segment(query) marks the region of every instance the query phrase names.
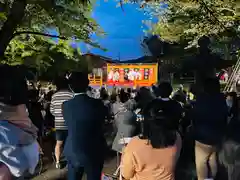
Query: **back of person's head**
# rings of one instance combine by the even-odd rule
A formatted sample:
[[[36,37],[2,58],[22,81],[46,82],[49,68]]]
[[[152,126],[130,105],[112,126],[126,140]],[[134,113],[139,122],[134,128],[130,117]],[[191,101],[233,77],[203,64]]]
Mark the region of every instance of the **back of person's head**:
[[[154,99],[155,99],[154,95],[150,90],[145,87],[141,87],[138,91],[136,96],[135,99],[137,103],[140,108],[144,108]]]
[[[64,78],[66,77],[61,76],[57,77],[54,81],[54,85],[55,84],[58,91],[60,90],[64,90],[69,88],[69,84],[68,79]]]
[[[86,92],[89,84],[88,74],[84,72],[72,72],[69,78],[69,84],[72,89],[75,93],[79,93]]]
[[[165,128],[161,124],[157,124],[160,123],[157,121],[153,121],[155,122],[151,122],[149,128],[150,129],[149,138],[151,144],[153,148],[165,148],[170,147],[174,145],[175,145],[177,137],[176,131],[172,130],[169,130]]]
[[[207,49],[211,42],[210,38],[207,36],[202,36],[200,39],[199,37],[198,44],[201,50],[202,49]]]
[[[178,88],[178,90],[183,91],[184,89],[183,85],[181,83]]]
[[[146,119],[144,119],[144,133],[146,137],[150,142],[153,148],[166,148],[174,145],[176,141],[177,136],[176,133],[176,129],[175,124],[171,121],[168,120],[170,119],[165,118],[164,112],[160,112],[155,111],[151,112],[151,116]]]
[[[32,102],[36,102],[38,98],[38,91],[34,89],[30,89],[28,92],[28,100]]]
[[[180,94],[175,94],[177,95],[174,95],[172,99],[178,102],[182,102],[182,98]]]
[[[119,95],[118,96],[121,103],[124,103],[128,101],[129,99],[128,93],[127,93],[124,91],[120,91]]]
[[[125,92],[125,89],[123,88],[122,87],[119,91],[119,93],[124,92]]]
[[[163,98],[169,98],[169,97],[171,94],[173,90],[173,89],[170,83],[168,82],[163,82],[159,84],[158,89],[158,95]]]
[[[88,86],[87,91],[92,91],[94,89],[90,86]]]
[[[220,83],[218,78],[208,78],[204,80],[203,87],[205,93],[209,94],[213,94],[220,93]]]
[[[108,99],[108,93],[106,89],[105,88],[101,88],[100,93],[100,95],[101,99],[106,100]]]
[[[117,95],[118,94],[114,93],[110,95],[110,99],[111,103],[115,103],[117,100]]]
[[[101,87],[100,92],[101,93],[106,93],[108,91],[103,87]]]
[[[128,94],[132,93],[132,89],[131,88],[127,88],[127,93],[130,93]]]
[[[10,105],[13,105],[26,104],[28,100],[28,89],[25,77],[25,71],[23,67],[19,66],[0,65],[0,84],[1,82],[0,89],[0,102]]]

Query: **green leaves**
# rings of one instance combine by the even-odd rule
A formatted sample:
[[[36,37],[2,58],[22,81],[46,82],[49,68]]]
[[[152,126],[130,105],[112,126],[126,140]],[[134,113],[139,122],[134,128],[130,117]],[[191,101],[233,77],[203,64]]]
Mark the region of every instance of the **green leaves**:
[[[99,34],[103,34],[103,32],[95,21],[90,17],[92,9],[92,7],[88,0],[26,0],[27,4],[24,13],[23,19],[14,30],[15,30],[14,34],[8,34],[11,40],[5,52],[5,57],[0,60],[1,63],[5,63],[13,65],[22,64],[35,68],[42,72],[44,72],[51,67],[57,65],[59,66],[59,72],[66,69],[70,70],[72,68],[79,68],[79,64],[81,57],[80,49],[73,49],[70,44],[73,39],[76,43],[80,42],[84,42],[96,47],[101,48],[97,43],[91,41],[90,36],[92,33]],[[22,0],[0,0],[0,28],[4,23],[13,13],[16,17],[16,12],[11,11],[13,2],[17,2]],[[50,38],[52,37],[45,36],[46,29],[55,29],[61,37],[58,39],[57,43]]]
[[[41,36],[37,36],[22,34],[11,41],[5,53],[5,58],[0,63],[5,63],[11,65],[16,65],[23,64],[28,67],[37,69],[40,74],[44,73],[53,66],[55,67],[54,73],[60,73],[64,72],[68,70],[69,71],[77,67],[80,68],[76,64],[80,63],[81,54],[79,49],[75,49],[70,46],[70,41],[60,40],[59,39],[57,43],[50,39],[51,38],[46,38]]]
[[[204,35],[217,37],[229,29],[234,29],[232,30],[237,31],[237,29],[239,18],[237,11],[236,2],[233,0],[221,1],[223,0],[204,0],[200,1],[194,0],[181,0],[179,1],[173,0],[163,2],[167,4],[167,9],[164,13],[159,16],[159,22],[153,26],[153,33],[159,35],[164,40],[174,42],[181,42],[182,40],[186,40],[190,43],[188,47],[196,46],[199,38]]]

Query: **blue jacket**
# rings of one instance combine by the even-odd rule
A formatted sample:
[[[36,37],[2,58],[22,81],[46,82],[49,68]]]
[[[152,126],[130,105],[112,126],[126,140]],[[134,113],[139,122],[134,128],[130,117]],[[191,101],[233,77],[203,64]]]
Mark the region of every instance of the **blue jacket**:
[[[193,110],[193,120],[195,139],[196,140],[202,143],[210,145],[215,145],[220,144],[226,132],[227,122],[228,110],[225,99],[223,95],[219,93],[214,95],[202,94],[198,96],[197,97]]]
[[[104,137],[103,126],[104,121],[107,114],[107,110],[102,101],[97,99],[91,98],[85,94],[81,94],[74,97],[74,98],[68,101],[64,102],[63,107],[63,114],[66,124],[68,128],[68,135],[64,149],[64,153],[68,161],[70,161],[73,166],[84,166],[91,163],[96,162],[103,162],[104,158],[104,151],[106,147],[106,142]]]

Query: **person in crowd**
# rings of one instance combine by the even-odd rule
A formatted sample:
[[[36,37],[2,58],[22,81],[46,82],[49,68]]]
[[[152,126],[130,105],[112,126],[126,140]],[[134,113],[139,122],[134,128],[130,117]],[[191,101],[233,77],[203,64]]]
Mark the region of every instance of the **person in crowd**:
[[[151,89],[152,93],[156,96],[157,96],[157,89],[158,89],[156,85],[154,84],[152,84]]]
[[[107,118],[106,116],[107,120],[111,120],[113,115],[112,109],[112,105],[109,99],[109,97],[108,93],[105,89],[100,92],[100,97],[102,100],[104,104],[108,111]]]
[[[110,101],[113,105],[116,101],[117,103],[117,93],[112,93],[110,96]]]
[[[91,86],[88,86],[87,90],[87,94],[89,97],[93,97],[93,90]]]
[[[54,93],[54,91],[51,86],[49,86],[48,91],[46,95],[45,99],[47,102],[51,102],[52,97]]]
[[[137,94],[137,90],[133,89],[130,95],[130,98],[134,100],[136,103],[135,98]]]
[[[121,173],[124,179],[133,180],[173,180],[175,179],[175,170],[176,164],[180,154],[181,148],[181,139],[180,135],[176,131],[175,123],[169,119],[164,115],[169,113],[165,111],[164,113],[165,109],[159,106],[152,106],[144,116],[144,121],[143,119],[144,127],[144,136],[141,137],[137,136],[132,138],[125,148],[123,152],[121,164]]]
[[[133,93],[132,92],[132,89],[131,88],[127,88],[127,91],[125,91],[129,94]]]
[[[56,168],[60,169],[61,167],[60,159],[63,148],[63,145],[66,139],[68,134],[68,130],[62,113],[62,106],[64,102],[69,100],[73,98],[74,94],[70,90],[68,84],[68,80],[64,77],[59,77],[55,80],[55,84],[57,88],[57,92],[54,94],[53,94],[50,106],[50,111],[54,117],[55,130],[56,138],[55,152],[56,164]]]
[[[88,180],[96,180],[101,178],[101,175],[104,161],[104,157],[106,146],[106,142],[104,136],[103,130],[103,126],[107,112],[107,110],[102,101],[103,100],[92,98],[86,95],[86,91],[89,84],[88,75],[87,73],[79,72],[73,72],[69,78],[69,82],[72,90],[76,93],[75,97],[72,99],[63,103],[63,114],[66,124],[68,128],[68,135],[64,149],[64,154],[68,162],[68,180],[78,180],[82,179],[84,172],[86,172]]]
[[[163,82],[159,84],[158,89],[156,92],[158,98],[154,99],[151,103],[148,104],[144,110],[144,114],[147,114],[152,107],[156,107],[163,108],[165,113],[168,118],[168,120],[175,124],[176,130],[178,130],[183,111],[182,106],[176,101],[170,98],[171,92],[172,94],[173,89],[170,83],[166,82]]]
[[[180,84],[178,89],[174,94],[172,98],[174,99],[178,99],[179,102],[183,104],[185,104],[187,99],[186,92],[185,92],[182,84]]]
[[[240,178],[240,163],[239,165],[240,159],[240,137],[239,135],[240,123],[238,120],[234,119],[232,119],[229,123],[226,129],[226,134],[221,147],[220,149],[219,156],[220,163],[225,167],[227,173],[227,177],[223,176],[226,174],[221,173],[221,177],[224,177],[221,179],[235,180],[239,180]],[[225,171],[220,171],[223,172]]]
[[[100,89],[98,89],[100,88],[96,89],[95,95],[95,99],[99,99],[100,97]]]
[[[117,152],[121,153],[122,152],[123,144],[120,144],[119,141],[120,139],[125,138],[129,138],[134,136],[135,134],[136,136],[136,116],[134,112],[134,108],[130,102],[129,103],[129,98],[128,93],[124,92],[126,91],[121,91],[119,95],[119,99],[120,101],[113,104],[113,108],[114,120],[117,133],[113,142],[112,149]]]
[[[36,167],[38,163],[39,155],[39,146],[37,140],[37,128],[33,124],[29,118],[27,110],[26,105],[28,101],[28,95],[27,83],[26,83],[24,70],[19,66],[13,67],[6,65],[0,65],[0,80],[1,84],[0,91],[0,154],[0,176],[5,180],[21,177],[26,172],[33,174]]]
[[[108,98],[108,92],[107,91],[103,86],[100,90],[100,97],[103,101],[103,99],[107,100]]]
[[[153,99],[154,101],[155,97],[151,92],[150,90],[145,87],[141,87],[137,93],[137,94],[135,98],[135,100],[137,104],[137,108],[141,109],[142,111]]]
[[[198,180],[204,180],[208,178],[215,178],[217,171],[217,148],[221,143],[223,139],[225,130],[226,126],[227,128],[227,123],[228,111],[226,103],[224,96],[220,91],[220,84],[218,79],[214,78],[207,78],[204,82],[203,90],[204,90],[201,94],[197,94],[196,101],[194,105],[192,115],[194,132],[195,144],[195,156],[196,168]]]
[[[27,107],[29,115],[30,118],[33,123],[38,129],[38,138],[40,142],[42,137],[43,131],[44,121],[43,116],[41,111],[42,109],[41,103],[37,101],[39,96],[38,90],[35,90],[33,89],[28,91],[28,102]]]
[[[51,86],[49,86],[48,91],[46,94],[46,96],[44,96],[44,104],[43,102],[45,113],[45,118],[44,120],[45,124],[45,128],[46,126],[49,130],[50,129],[54,127],[54,117],[51,112],[50,109],[51,102],[52,98],[52,96],[54,93],[54,91],[53,91]]]
[[[229,92],[231,93],[227,93],[226,100],[227,105],[229,112],[229,121],[234,120],[236,120],[238,117],[238,101],[236,92]]]
[[[183,100],[181,95],[180,94],[176,94],[171,98],[176,101],[183,107],[184,107],[185,103],[183,103],[183,101],[181,100]]]

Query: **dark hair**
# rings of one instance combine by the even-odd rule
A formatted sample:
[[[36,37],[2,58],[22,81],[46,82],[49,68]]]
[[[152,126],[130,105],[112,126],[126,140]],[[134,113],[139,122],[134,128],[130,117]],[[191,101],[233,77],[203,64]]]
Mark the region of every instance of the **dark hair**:
[[[25,69],[21,66],[14,66],[4,65],[0,65],[0,84],[1,82],[0,89],[0,102],[11,105],[27,104],[28,98],[28,89],[25,76]]]
[[[158,91],[157,93],[158,88],[154,85],[152,85],[152,90],[155,96],[158,96]]]
[[[168,128],[166,125],[166,122],[162,122],[158,120],[152,120],[146,119],[142,122],[143,124],[143,128],[144,132],[143,133],[143,137],[144,139],[148,139],[153,148],[166,148],[174,145],[176,142],[177,137],[176,130],[172,128]]]
[[[163,82],[159,84],[158,89],[158,95],[163,98],[168,98],[171,94],[173,90],[173,89],[170,83],[168,82]]]
[[[64,78],[66,77],[59,76],[61,77],[57,77],[54,81],[54,85],[55,84],[58,91],[64,89],[68,89],[69,88],[69,84],[68,79]]]
[[[38,97],[39,93],[38,95],[38,90],[33,89],[29,89],[31,90],[28,90],[28,99],[29,101],[33,101],[33,102],[37,101]]]
[[[166,148],[172,146],[176,143],[177,136],[176,135],[176,131],[174,130],[169,130],[164,127],[160,125],[159,126],[157,121],[152,121],[154,122],[150,122],[149,127],[149,139],[151,144],[153,148]]]
[[[119,94],[119,96],[120,102],[124,103],[129,100],[129,98],[128,93],[127,93],[123,90],[121,90]]]
[[[127,88],[127,93],[132,93],[132,89],[131,88]]]
[[[150,106],[143,111],[144,120],[143,123],[143,137],[144,137],[149,140],[153,148],[165,148],[174,145],[177,137],[176,134],[178,128],[178,124],[174,119],[171,111],[167,110],[163,103],[161,99],[155,99],[150,105]]]
[[[172,99],[178,102],[182,102],[182,96],[179,94],[175,94]]]
[[[114,93],[110,95],[110,99],[111,103],[115,103],[117,100],[117,95],[118,94]]]
[[[237,98],[237,93],[235,92],[228,92],[227,91],[226,96],[234,97],[232,98]]]
[[[108,99],[108,93],[106,89],[102,87],[100,90],[100,97],[104,100]]]
[[[136,97],[134,98],[138,105],[137,106],[142,109],[143,109],[155,98],[149,89],[145,87],[141,87],[137,93]]]
[[[198,41],[198,46],[199,44],[200,48],[207,48],[211,42],[209,37],[207,36],[204,36],[200,37]]]
[[[90,91],[92,91],[92,87],[90,86],[88,86],[87,90]]]
[[[88,74],[83,72],[72,72],[69,78],[69,84],[74,92],[77,93],[86,92],[87,89],[89,84]]]
[[[203,88],[205,93],[210,94],[220,93],[220,83],[218,78],[206,78],[203,83]]]

